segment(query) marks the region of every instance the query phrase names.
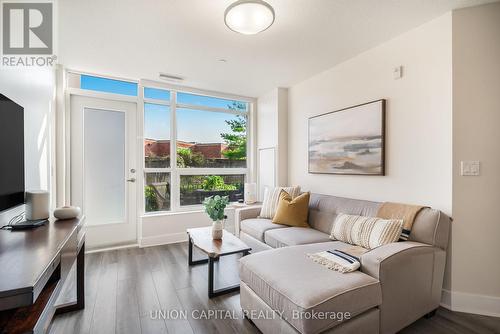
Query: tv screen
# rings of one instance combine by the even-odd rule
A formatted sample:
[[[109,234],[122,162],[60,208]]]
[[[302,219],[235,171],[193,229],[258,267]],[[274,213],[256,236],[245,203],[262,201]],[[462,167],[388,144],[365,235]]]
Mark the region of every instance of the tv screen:
[[[0,211],[2,211],[20,204],[24,203],[25,182],[24,173],[24,109],[8,98],[0,94]]]

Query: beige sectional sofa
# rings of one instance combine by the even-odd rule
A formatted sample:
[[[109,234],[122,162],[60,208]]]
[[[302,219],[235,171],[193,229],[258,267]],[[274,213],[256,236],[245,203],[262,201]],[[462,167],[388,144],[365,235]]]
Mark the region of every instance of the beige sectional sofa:
[[[331,270],[308,259],[307,254],[326,250],[341,249],[351,246],[343,242],[329,240],[329,234],[337,213],[343,213],[375,217],[382,203],[316,194],[312,194],[309,207],[309,223],[312,228],[299,228],[273,224],[270,220],[258,218],[260,207],[238,209],[236,215],[236,234],[252,248],[252,254],[241,259],[240,263],[241,305],[246,314],[263,333],[394,333],[423,316],[432,312],[439,306],[444,273],[450,223],[451,219],[440,211],[428,208],[422,210],[416,217],[409,241],[393,243],[373,249],[361,256],[361,270],[346,274]]]

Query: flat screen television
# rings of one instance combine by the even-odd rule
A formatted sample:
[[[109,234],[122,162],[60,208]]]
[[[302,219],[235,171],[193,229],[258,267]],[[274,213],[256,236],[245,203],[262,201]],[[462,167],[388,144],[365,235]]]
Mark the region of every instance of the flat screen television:
[[[25,167],[24,154],[24,109],[13,101],[0,93],[0,212],[24,203],[25,186],[24,165]]]

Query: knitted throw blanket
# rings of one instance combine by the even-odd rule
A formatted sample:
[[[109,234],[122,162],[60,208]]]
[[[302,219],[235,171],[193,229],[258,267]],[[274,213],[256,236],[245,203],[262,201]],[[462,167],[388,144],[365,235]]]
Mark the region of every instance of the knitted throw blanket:
[[[418,213],[427,206],[412,205],[399,203],[386,202],[381,205],[378,211],[377,217],[385,219],[403,219],[403,229],[399,240],[404,241],[408,240],[414,221]]]
[[[329,250],[307,255],[310,258],[315,262],[325,266],[329,269],[345,273],[351,272],[359,269],[360,265],[360,256],[368,251],[368,250],[360,246],[353,246],[346,249],[340,250],[337,249],[333,250]]]

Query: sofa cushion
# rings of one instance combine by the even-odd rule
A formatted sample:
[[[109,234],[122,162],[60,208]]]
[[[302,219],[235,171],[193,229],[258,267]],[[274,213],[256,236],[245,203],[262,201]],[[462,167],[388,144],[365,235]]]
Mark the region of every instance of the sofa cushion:
[[[329,241],[331,242],[295,246],[276,249],[243,257],[240,261],[240,278],[250,289],[273,309],[282,312],[286,320],[301,333],[317,333],[340,324],[338,320],[332,317],[333,312],[348,312],[353,317],[365,311],[381,304],[381,290],[379,281],[359,271],[344,274],[327,268],[308,259],[307,254],[333,249],[343,249],[351,246],[339,241]],[[313,316],[323,314],[323,319]]]
[[[266,187],[265,189],[263,202],[261,210],[259,217],[262,218],[272,219],[274,216],[277,209],[279,200],[279,196],[282,190],[286,192],[293,198],[297,197],[300,193],[300,186],[295,186],[291,187],[280,187],[270,188]]]
[[[308,221],[310,226],[325,233],[330,233],[337,214],[342,213],[354,215],[367,216],[375,217],[381,204],[381,203],[333,196],[317,194],[312,193],[311,196],[309,206],[309,217]]]
[[[395,242],[399,240],[401,236],[403,224],[403,219],[385,219],[374,217],[370,217],[342,214],[338,214],[332,229],[330,237],[333,240],[337,240],[360,246],[368,249],[372,249],[386,244]]]
[[[247,219],[240,222],[240,230],[260,241],[264,242],[264,233],[269,230],[276,229],[289,228],[286,226],[272,223],[271,219],[256,218],[254,219]]]
[[[299,227],[292,227],[284,229],[274,229],[266,231],[264,235],[264,239],[265,243],[274,248],[284,247],[289,246],[307,244],[325,242],[330,241],[328,234],[319,231],[311,228]]]
[[[283,190],[280,194],[278,206],[274,217],[272,220],[273,223],[290,226],[297,227],[309,227],[307,220],[308,218],[308,207],[310,195],[309,191],[293,198]]]

